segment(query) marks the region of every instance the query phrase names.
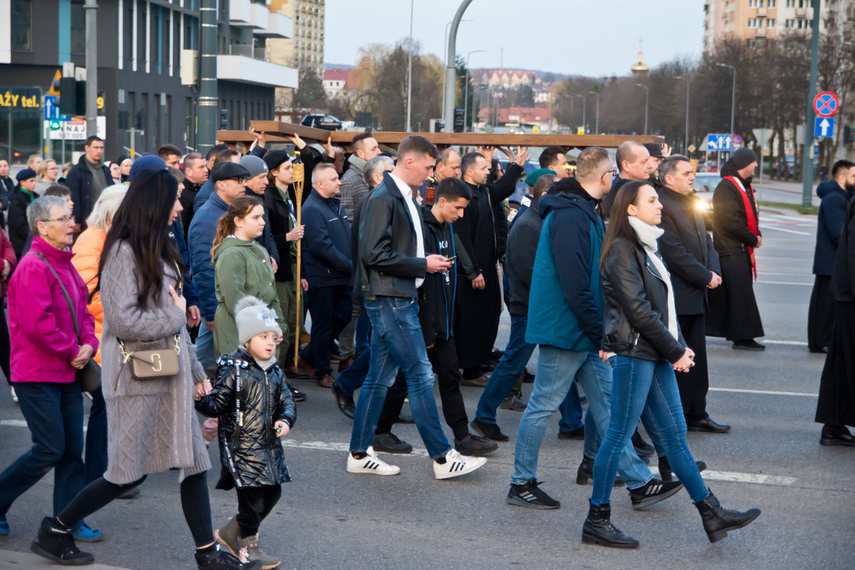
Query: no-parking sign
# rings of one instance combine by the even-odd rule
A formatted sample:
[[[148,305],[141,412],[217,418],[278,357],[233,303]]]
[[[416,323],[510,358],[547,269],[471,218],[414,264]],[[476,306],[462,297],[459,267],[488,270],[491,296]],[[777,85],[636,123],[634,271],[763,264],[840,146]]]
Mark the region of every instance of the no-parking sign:
[[[817,115],[824,118],[832,117],[837,113],[839,106],[839,102],[837,97],[834,93],[827,91],[823,91],[816,95],[813,104],[814,111]]]

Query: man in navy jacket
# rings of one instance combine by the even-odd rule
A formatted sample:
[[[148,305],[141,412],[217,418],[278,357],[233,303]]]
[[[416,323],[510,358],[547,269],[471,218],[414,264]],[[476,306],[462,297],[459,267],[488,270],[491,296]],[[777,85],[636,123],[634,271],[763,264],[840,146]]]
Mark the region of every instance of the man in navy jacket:
[[[835,302],[831,292],[831,282],[841,231],[844,225],[847,205],[855,190],[855,163],[845,160],[839,160],[832,166],[832,179],[819,185],[816,193],[822,200],[819,211],[813,271],[816,276],[809,307],[808,326],[808,347],[811,352],[825,353],[829,344],[834,317]]]
[[[315,167],[312,176],[313,190],[302,207],[302,221],[306,227],[303,245],[305,277],[308,283],[309,310],[312,317],[311,341],[301,352],[301,359],[306,363],[302,366],[307,370],[313,370],[317,385],[330,388],[334,380],[329,355],[331,344],[349,322],[352,310],[351,294],[353,266],[351,258],[351,230],[347,216],[341,208],[339,196],[341,183],[334,165],[324,163]]]

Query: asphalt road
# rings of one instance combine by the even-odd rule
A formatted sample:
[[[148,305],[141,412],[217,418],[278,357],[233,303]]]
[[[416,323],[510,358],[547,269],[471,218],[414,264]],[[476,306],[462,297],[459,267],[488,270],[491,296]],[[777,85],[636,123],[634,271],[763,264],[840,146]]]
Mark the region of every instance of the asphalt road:
[[[626,490],[616,489],[612,497],[613,523],[642,542],[639,551],[619,551],[581,544],[580,536],[591,488],[575,485],[575,473],[582,454],[582,442],[557,440],[557,418],[553,418],[540,455],[539,477],[546,491],[563,503],[559,511],[534,511],[506,505],[505,498],[512,469],[514,440],[501,446],[483,469],[457,480],[434,481],[429,460],[422,454],[383,457],[403,468],[399,477],[351,475],[344,470],[351,423],[337,411],[330,392],[305,381],[298,386],[309,394],[308,401],[298,405],[299,421],[286,442],[286,456],[295,481],[285,486],[282,500],[261,528],[265,550],[283,558],[282,568],[729,568],[853,568],[855,503],[854,450],[819,446],[819,425],[812,423],[823,356],[807,353],[805,334],[816,218],[765,212],[761,218],[765,244],[757,253],[760,274],[756,289],[767,335],[765,353],[738,352],[721,339],[709,339],[712,390],[707,408],[713,417],[734,427],[727,435],[688,433],[689,446],[695,456],[710,465],[704,478],[726,508],[760,507],[764,513],[755,523],[712,546],[707,540],[697,513],[684,491],[646,511],[632,511]],[[191,538],[181,516],[176,473],[151,475],[137,500],[116,502],[88,519],[91,525],[105,530],[105,541],[88,547],[99,563],[135,569],[194,569]],[[49,513],[52,479],[50,475],[19,499],[8,513],[13,535],[0,539],[0,569],[4,550],[25,552],[41,517]],[[4,467],[29,447],[29,434],[5,388],[0,391],[0,462]],[[214,524],[222,524],[236,509],[235,494],[212,490],[216,477],[209,476]],[[505,433],[516,434],[520,413],[500,410],[499,421]],[[395,434],[423,449],[414,425],[397,426]],[[468,410],[473,413],[480,389],[463,387]],[[509,330],[505,314],[498,344],[503,346]]]

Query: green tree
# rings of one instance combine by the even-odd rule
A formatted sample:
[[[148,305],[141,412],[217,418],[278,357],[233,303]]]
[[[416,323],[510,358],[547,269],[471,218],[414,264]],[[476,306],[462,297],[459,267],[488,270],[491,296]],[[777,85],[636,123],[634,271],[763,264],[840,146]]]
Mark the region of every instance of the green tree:
[[[293,103],[293,107],[298,108],[316,109],[327,107],[327,101],[321,78],[311,68],[301,68],[299,72],[298,81],[298,87],[295,91]]]

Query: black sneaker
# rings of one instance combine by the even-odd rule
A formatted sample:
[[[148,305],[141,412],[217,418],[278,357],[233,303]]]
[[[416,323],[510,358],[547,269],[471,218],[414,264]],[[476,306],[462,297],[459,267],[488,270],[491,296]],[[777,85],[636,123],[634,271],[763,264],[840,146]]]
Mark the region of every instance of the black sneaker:
[[[631,438],[634,447],[637,453],[640,457],[645,456],[650,456],[654,454],[655,450],[653,446],[645,441],[640,434],[636,428],[636,430]]]
[[[560,508],[560,502],[555,500],[550,497],[543,491],[539,489],[540,481],[532,480],[523,485],[511,485],[506,500],[508,504],[518,506],[534,509],[545,510],[556,509]]]
[[[222,551],[217,548],[209,552],[196,552],[195,557],[199,570],[261,570],[263,564],[260,560],[244,563],[239,559],[227,551]]]
[[[509,441],[509,437],[502,433],[498,425],[494,424],[489,424],[475,419],[470,422],[470,427],[479,434],[489,440],[499,442],[505,442]]]
[[[665,482],[655,478],[643,486],[636,489],[629,489],[630,496],[633,509],[642,509],[648,507],[668,498],[678,492],[684,486],[679,481]]]
[[[558,439],[563,440],[584,440],[584,425],[577,429],[568,431],[559,430],[558,435]]]
[[[64,565],[77,566],[90,565],[94,563],[94,556],[89,553],[82,552],[78,549],[70,532],[60,527],[53,519],[45,517],[35,538],[31,544],[32,552],[59,564]]]
[[[379,434],[375,434],[373,447],[375,451],[379,451],[394,454],[407,454],[411,453],[413,449],[412,445],[399,439],[399,438],[390,432],[391,433]]]
[[[483,456],[497,450],[499,446],[496,442],[489,441],[485,438],[470,433],[460,440],[455,440],[455,449],[463,455],[470,456]]]
[[[288,386],[290,392],[293,400],[296,402],[301,402],[306,401],[307,395],[292,386]]]

